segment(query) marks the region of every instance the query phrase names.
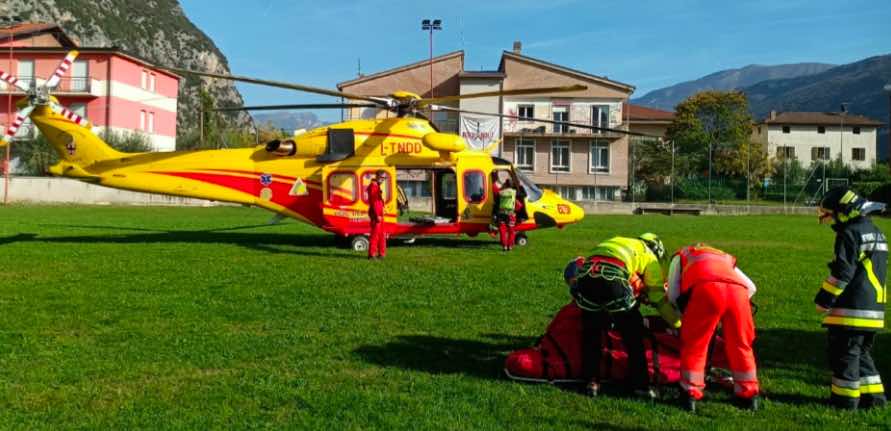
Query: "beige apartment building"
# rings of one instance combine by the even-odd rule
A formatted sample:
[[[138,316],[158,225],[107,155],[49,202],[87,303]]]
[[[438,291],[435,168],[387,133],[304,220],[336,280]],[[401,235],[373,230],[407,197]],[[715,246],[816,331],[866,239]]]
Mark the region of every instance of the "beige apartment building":
[[[527,56],[521,53],[521,44],[516,42],[512,51],[503,52],[497,71],[465,71],[463,50],[433,57],[433,83],[431,92],[430,59],[339,83],[337,88],[348,93],[375,96],[383,96],[399,90],[414,92],[424,97],[479,93],[487,91],[578,85],[585,85],[587,90],[564,93],[542,94],[531,96],[509,96],[462,100],[448,105],[463,110],[504,114],[520,118],[501,119],[489,116],[438,111],[432,112],[432,120],[440,130],[458,133],[463,136],[471,147],[478,149],[489,148],[494,155],[510,161],[538,184],[557,191],[566,198],[577,200],[620,200],[629,183],[629,138],[626,134],[546,123],[541,120],[564,121],[620,130],[641,127],[664,131],[673,114],[641,107],[629,108],[628,100],[635,88],[631,85]],[[391,115],[387,112],[370,109],[344,110],[344,119]],[[408,194],[423,193],[421,189],[409,184],[410,178],[399,178]]]

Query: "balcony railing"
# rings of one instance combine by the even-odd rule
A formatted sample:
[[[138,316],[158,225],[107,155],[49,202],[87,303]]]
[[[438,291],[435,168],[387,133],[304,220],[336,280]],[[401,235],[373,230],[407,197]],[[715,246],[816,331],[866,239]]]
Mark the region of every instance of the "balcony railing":
[[[576,127],[560,124],[561,125],[532,120],[518,121],[504,120],[504,133],[517,134],[528,134],[578,136],[588,136],[608,138],[615,138],[623,136],[620,133],[586,128]],[[620,129],[623,127],[615,124],[612,128],[616,129]]]
[[[60,93],[89,94],[91,89],[91,77],[63,77],[54,92]],[[0,93],[9,93],[10,91],[14,93],[23,93],[18,87],[4,83],[0,83]],[[31,85],[33,79],[27,78],[18,80],[27,86]]]
[[[54,92],[73,93],[90,93],[91,85],[91,77],[63,77]]]

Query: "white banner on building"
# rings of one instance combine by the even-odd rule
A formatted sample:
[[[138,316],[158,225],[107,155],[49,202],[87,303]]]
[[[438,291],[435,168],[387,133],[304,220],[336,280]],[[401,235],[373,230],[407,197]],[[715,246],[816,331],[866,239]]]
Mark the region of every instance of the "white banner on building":
[[[498,128],[500,119],[497,117],[478,117],[461,115],[460,120],[460,135],[467,142],[471,149],[477,150],[481,150],[497,140],[499,136],[499,132]]]

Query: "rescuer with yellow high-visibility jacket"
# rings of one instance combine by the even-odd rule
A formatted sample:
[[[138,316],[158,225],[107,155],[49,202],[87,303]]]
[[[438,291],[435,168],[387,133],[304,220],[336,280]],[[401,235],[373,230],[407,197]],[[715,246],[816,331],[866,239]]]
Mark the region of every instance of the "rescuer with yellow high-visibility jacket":
[[[736,265],[735,256],[701,243],[680,249],[670,261],[668,281],[668,299],[682,310],[681,353],[681,398],[686,409],[696,411],[696,402],[702,398],[705,387],[705,371],[710,343],[719,323],[723,326],[725,350],[733,377],[735,402],[742,407],[754,410],[758,409],[760,391],[756,373],[756,364],[752,344],[755,338],[755,330],[750,300],[757,287]]]
[[[564,278],[576,303],[582,310],[582,338],[583,374],[589,381],[587,390],[590,395],[597,395],[599,388],[599,366],[601,333],[613,324],[622,336],[622,341],[627,350],[630,388],[636,396],[648,399],[655,399],[655,392],[651,389],[643,341],[645,330],[639,308],[640,302],[648,303],[657,309],[665,320],[676,329],[680,324],[679,314],[666,300],[663,274],[659,259],[664,256],[664,246],[656,234],[646,233],[637,238],[615,237],[598,244],[590,257],[578,257],[568,263],[564,271]]]
[[[836,234],[834,249],[835,257],[829,264],[830,273],[815,298],[816,310],[825,314],[822,324],[828,329],[828,354],[832,375],[830,400],[832,405],[845,409],[880,407],[886,404],[883,383],[870,353],[877,333],[884,325],[884,313],[887,291],[885,284],[888,247],[885,236],[866,215],[884,209],[884,204],[869,202],[846,187],[837,187],[827,192],[820,203],[820,223],[833,221],[832,227]]]

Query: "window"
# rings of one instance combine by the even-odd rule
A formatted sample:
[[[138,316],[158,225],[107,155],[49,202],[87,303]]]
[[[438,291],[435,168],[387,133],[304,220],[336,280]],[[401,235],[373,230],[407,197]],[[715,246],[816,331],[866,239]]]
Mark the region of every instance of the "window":
[[[525,105],[518,105],[518,116],[521,121],[530,121],[534,119],[534,105],[527,104]]]
[[[795,159],[795,151],[794,147],[788,146],[777,146],[777,158]]]
[[[362,201],[366,203],[368,202],[368,196],[367,189],[378,170],[368,170],[362,173],[361,187],[362,197]],[[384,172],[383,179],[381,186],[382,197],[385,203],[391,201],[391,181],[388,173]]]
[[[148,84],[148,89],[151,93],[156,91],[155,81],[156,77],[155,73],[150,73],[148,79],[149,77]]]
[[[454,172],[446,172],[439,175],[439,181],[440,189],[439,193],[444,200],[455,200],[457,197],[457,185],[456,176]]]
[[[518,139],[516,147],[516,166],[520,169],[530,171],[534,170],[535,146],[535,141],[530,139]]]
[[[398,185],[402,188],[407,198],[418,197],[428,197],[432,196],[430,182],[428,181],[407,180],[405,181],[398,181]]]
[[[146,70],[142,70],[141,75],[141,87],[142,89],[146,89],[148,84],[147,85],[148,77],[148,73]]]
[[[154,117],[155,113],[153,112],[149,112],[148,115],[148,119],[146,131],[149,133],[154,133]]]
[[[73,62],[69,90],[75,92],[84,92],[89,90],[88,81],[88,62],[84,60],[77,60]]]
[[[353,173],[345,172],[333,173],[329,175],[327,184],[328,188],[328,202],[335,205],[346,205],[354,203],[357,199],[356,192],[356,178]]]
[[[860,134],[861,132],[861,131],[860,127],[853,127],[853,134]]]
[[[609,144],[604,141],[596,141],[591,143],[590,152],[590,173],[608,173],[610,168],[609,163]]]
[[[550,168],[551,172],[570,172],[570,145],[568,141],[553,141],[551,145],[551,155]]]
[[[782,133],[787,134],[791,133],[790,132],[790,126],[783,126],[782,129]]]
[[[609,105],[592,105],[592,124],[594,127],[605,128],[609,128]],[[599,130],[594,130],[594,133],[602,133],[605,131]]]
[[[486,197],[486,176],[481,170],[466,171],[463,176],[464,184],[463,182],[464,189],[463,191],[465,200],[470,203],[479,203],[484,201]]]
[[[140,111],[139,124],[139,130],[143,130],[144,131],[146,127],[146,113],[145,109]]]
[[[587,186],[579,187],[578,200],[585,200],[589,201],[600,200],[615,200],[617,188],[613,187]]]
[[[569,117],[568,108],[564,106],[559,107],[553,107],[553,121],[558,122],[569,122]],[[569,133],[569,126],[565,124],[554,124],[553,129],[554,133]]]
[[[820,134],[825,134],[825,126],[818,126],[817,128],[817,132]]]
[[[865,148],[852,148],[852,159],[855,161],[865,161],[866,159]]]
[[[829,147],[812,147],[811,160],[830,160],[830,151]]]
[[[30,86],[34,80],[35,74],[35,67],[34,60],[19,60],[18,63],[17,77],[19,81],[26,85]]]
[[[573,200],[575,196],[574,195],[575,189],[570,186],[554,186],[557,192],[561,198],[569,200]]]

